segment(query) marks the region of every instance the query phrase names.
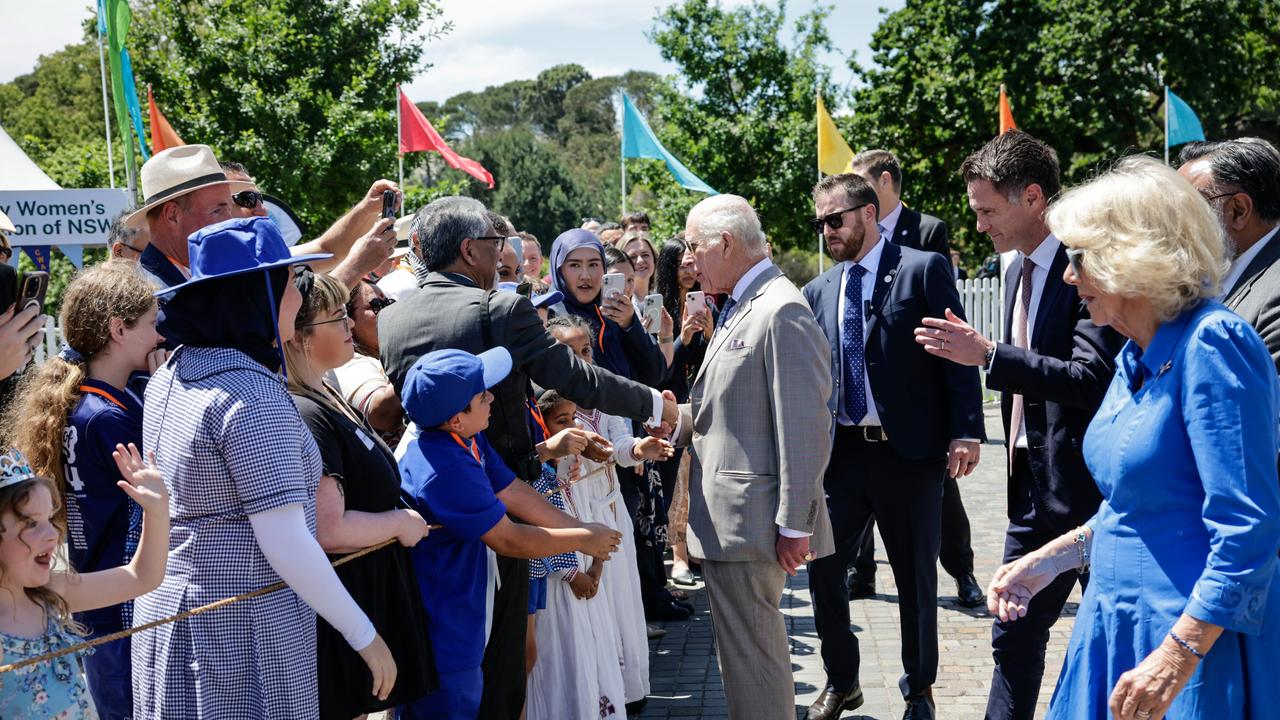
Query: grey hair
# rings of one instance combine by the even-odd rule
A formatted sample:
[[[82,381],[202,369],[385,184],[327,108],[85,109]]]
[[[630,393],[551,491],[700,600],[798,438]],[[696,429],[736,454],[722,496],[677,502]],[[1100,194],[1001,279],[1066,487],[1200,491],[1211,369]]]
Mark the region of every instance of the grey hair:
[[[741,242],[745,250],[752,255],[764,256],[767,252],[767,241],[757,214],[745,199],[734,195],[717,195],[700,202],[690,214],[696,216],[696,229],[700,240],[708,247],[718,245],[726,232]]]
[[[410,230],[417,239],[422,261],[428,271],[438,271],[453,264],[461,256],[461,244],[464,239],[480,237],[489,234],[491,227],[485,206],[479,200],[458,196],[450,196],[435,200],[422,208],[415,214]]]

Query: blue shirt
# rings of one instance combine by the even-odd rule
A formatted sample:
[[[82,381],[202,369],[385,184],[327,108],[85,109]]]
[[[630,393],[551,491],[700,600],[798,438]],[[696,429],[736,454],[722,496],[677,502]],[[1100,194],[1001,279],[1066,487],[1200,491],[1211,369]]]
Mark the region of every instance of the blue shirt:
[[[498,524],[507,510],[497,495],[516,478],[481,433],[474,437],[480,461],[448,432],[424,430],[400,461],[402,499],[429,523],[444,525],[439,529],[433,529],[427,538],[411,549],[411,556],[427,616],[439,672],[446,673],[479,668],[485,648],[486,594],[488,580],[486,547],[481,537]]]
[[[108,569],[128,563],[136,550],[141,530],[142,509],[115,484],[122,479],[111,454],[117,444],[142,446],[143,407],[139,399],[130,392],[93,379],[86,379],[81,387],[81,398],[70,414],[64,433],[64,468],[69,555],[73,569],[82,573]],[[76,614],[76,619],[88,626],[94,635],[104,635],[131,625],[132,603],[118,605]]]

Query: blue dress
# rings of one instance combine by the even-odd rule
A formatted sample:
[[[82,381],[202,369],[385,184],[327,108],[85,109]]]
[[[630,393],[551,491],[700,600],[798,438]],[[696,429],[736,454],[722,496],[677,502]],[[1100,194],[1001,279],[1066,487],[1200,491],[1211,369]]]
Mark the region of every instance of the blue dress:
[[[28,720],[95,720],[99,717],[86,684],[81,653],[73,653],[4,674],[0,689],[0,718],[24,718]],[[0,650],[6,663],[16,662],[62,649],[81,642],[82,638],[73,635],[63,627],[46,610],[46,633],[38,638],[25,638],[0,632]]]
[[[1131,341],[1122,349],[1113,381],[1085,437],[1084,458],[1105,499],[1088,525],[1093,531],[1091,578],[1079,609],[1064,667],[1046,717],[1056,720],[1109,717],[1108,700],[1121,674],[1133,668],[1161,644],[1182,613],[1226,628],[1167,712],[1171,720],[1275,717],[1280,711],[1280,491],[1277,464],[1280,387],[1271,358],[1253,328],[1216,302],[1205,301],[1159,328],[1145,352]]]
[[[280,377],[238,350],[182,346],[158,371],[147,386],[143,430],[144,449],[153,451],[170,493],[171,528],[166,572],[160,588],[134,601],[135,626],[278,582],[280,578],[260,551],[248,516],[295,504],[302,504],[310,531],[315,531],[315,498],[321,471],[320,452]],[[319,717],[315,612],[288,588],[132,636],[132,659],[135,718],[217,718],[227,720]]]

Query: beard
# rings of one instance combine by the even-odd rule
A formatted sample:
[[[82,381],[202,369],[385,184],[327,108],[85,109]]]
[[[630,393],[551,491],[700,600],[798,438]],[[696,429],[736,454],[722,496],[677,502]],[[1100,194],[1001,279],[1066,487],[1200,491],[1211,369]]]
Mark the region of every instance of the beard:
[[[847,240],[842,241],[842,247],[832,249],[828,243],[829,252],[834,261],[838,262],[853,261],[860,253],[865,242],[866,231],[864,225],[858,224],[851,228],[851,232]]]

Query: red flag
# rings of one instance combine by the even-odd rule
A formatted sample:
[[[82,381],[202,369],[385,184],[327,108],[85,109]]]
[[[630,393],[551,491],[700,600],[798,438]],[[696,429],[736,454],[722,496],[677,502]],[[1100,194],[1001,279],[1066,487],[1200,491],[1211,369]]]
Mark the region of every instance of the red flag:
[[[153,153],[158,153],[164,150],[186,144],[177,134],[159,110],[153,96],[151,86],[148,84],[149,117],[151,130],[151,149]]]
[[[999,100],[999,134],[1003,134],[1011,130],[1017,129],[1011,110],[1006,93],[1004,84],[1000,85]]]
[[[459,155],[451,149],[418,108],[399,90],[399,97],[401,120],[399,144],[401,154],[420,151],[435,151],[440,153],[450,167],[461,170],[486,183],[490,189],[494,187],[493,175],[476,161]]]

